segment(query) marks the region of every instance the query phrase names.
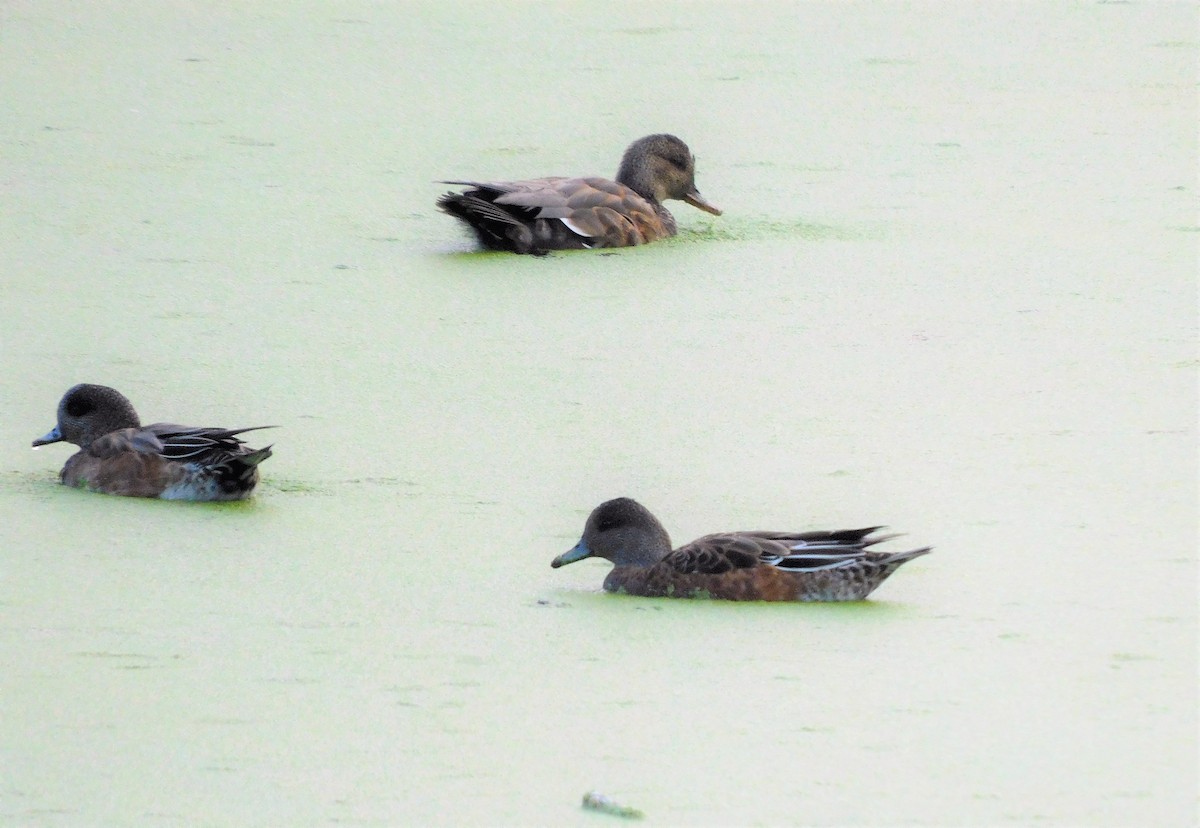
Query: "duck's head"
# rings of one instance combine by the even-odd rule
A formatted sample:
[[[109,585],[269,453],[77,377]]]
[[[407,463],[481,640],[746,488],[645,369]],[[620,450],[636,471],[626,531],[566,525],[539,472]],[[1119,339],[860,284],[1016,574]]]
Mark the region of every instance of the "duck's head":
[[[89,384],[78,384],[67,391],[59,403],[56,426],[44,436],[33,441],[34,447],[61,441],[73,443],[86,450],[93,441],[109,433],[123,428],[138,427],[140,423],[137,413],[128,399],[114,389],[106,386]]]
[[[605,558],[617,566],[651,566],[670,551],[670,537],[660,522],[643,506],[632,499],[623,497],[608,501],[595,508],[587,519],[583,535],[574,547],[553,560],[551,566],[556,568],[590,557]]]
[[[625,150],[617,176],[617,181],[631,188],[647,199],[660,204],[667,199],[683,200],[691,205],[714,215],[720,215],[722,211],[703,198],[695,185],[695,160],[687,145],[678,137],[668,134],[655,134],[638,139]]]

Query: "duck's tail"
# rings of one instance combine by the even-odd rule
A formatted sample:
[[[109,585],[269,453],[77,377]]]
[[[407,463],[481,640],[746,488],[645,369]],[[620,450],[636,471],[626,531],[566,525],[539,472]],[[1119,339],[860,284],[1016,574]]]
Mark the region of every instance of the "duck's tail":
[[[235,458],[240,464],[252,468],[272,456],[273,443],[265,447],[248,453]]]
[[[210,471],[222,491],[229,497],[236,498],[248,496],[257,484],[259,478],[257,466],[272,455],[272,444],[263,448],[240,454],[231,455],[212,467]]]
[[[438,199],[437,206],[445,212],[459,219],[468,226],[485,249],[522,253],[545,253],[534,246],[531,231],[522,220],[509,211],[480,195],[478,190],[463,192],[448,192]]]
[[[893,569],[904,563],[931,552],[934,547],[929,546],[902,552],[892,553],[878,563],[885,565],[892,566]]]

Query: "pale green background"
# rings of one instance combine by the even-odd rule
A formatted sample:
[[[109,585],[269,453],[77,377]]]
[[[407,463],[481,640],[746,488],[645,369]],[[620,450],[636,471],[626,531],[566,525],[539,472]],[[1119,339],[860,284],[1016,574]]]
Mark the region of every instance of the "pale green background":
[[[647,812],[647,825],[1194,825],[1197,817],[1196,418],[1197,7],[1162,3],[61,3],[33,1],[0,6],[0,457],[0,824],[16,826],[617,825],[578,806],[592,787]],[[599,593],[604,563],[550,570],[597,502],[620,494],[640,498],[682,542],[710,530],[889,525],[937,551],[899,571],[866,605],[772,606],[628,599]],[[470,254],[469,237],[432,207],[445,178],[613,173],[628,141],[661,129],[679,133],[697,153],[700,189],[727,213],[718,219],[678,204],[680,238],[642,249],[536,258]],[[55,486],[67,447],[30,451],[67,386],[84,380],[118,386],[148,421],[280,426],[257,499],[227,508],[107,498]]]

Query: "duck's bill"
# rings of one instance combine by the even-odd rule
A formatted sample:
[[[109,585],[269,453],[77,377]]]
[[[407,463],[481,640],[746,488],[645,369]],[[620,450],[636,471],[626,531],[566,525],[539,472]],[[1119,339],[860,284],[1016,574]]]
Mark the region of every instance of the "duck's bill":
[[[551,564],[554,569],[589,557],[593,554],[582,539],[573,547],[573,548],[555,558]]]
[[[699,209],[714,215],[721,215],[722,211],[707,201],[696,189],[693,189],[684,195],[683,200],[687,203]]]
[[[34,440],[32,443],[32,447],[36,447],[61,441],[63,440],[59,429],[56,425],[52,430],[42,437]]]

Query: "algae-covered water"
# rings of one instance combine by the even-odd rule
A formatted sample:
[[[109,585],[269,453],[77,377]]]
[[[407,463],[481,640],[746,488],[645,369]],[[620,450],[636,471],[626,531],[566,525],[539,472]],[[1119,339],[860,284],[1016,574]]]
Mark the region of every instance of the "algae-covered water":
[[[598,825],[618,819],[579,808],[589,789],[644,812],[646,825],[1195,825],[1197,818],[1196,6],[1164,3],[203,3],[13,3],[0,8],[0,344],[6,388],[0,415],[0,825]],[[904,567],[863,604],[782,606],[640,599],[602,594],[603,562],[550,570],[598,502],[621,494],[645,502],[681,543],[708,531],[888,525],[936,552]],[[446,179],[613,173],[628,141],[656,130],[680,134],[697,154],[698,184],[723,217],[676,206],[680,237],[643,248],[531,258],[473,253],[468,235],[432,207]],[[87,380],[119,387],[147,421],[278,426],[256,498],[219,506],[100,497],[56,485],[66,446],[30,451],[67,386]]]

